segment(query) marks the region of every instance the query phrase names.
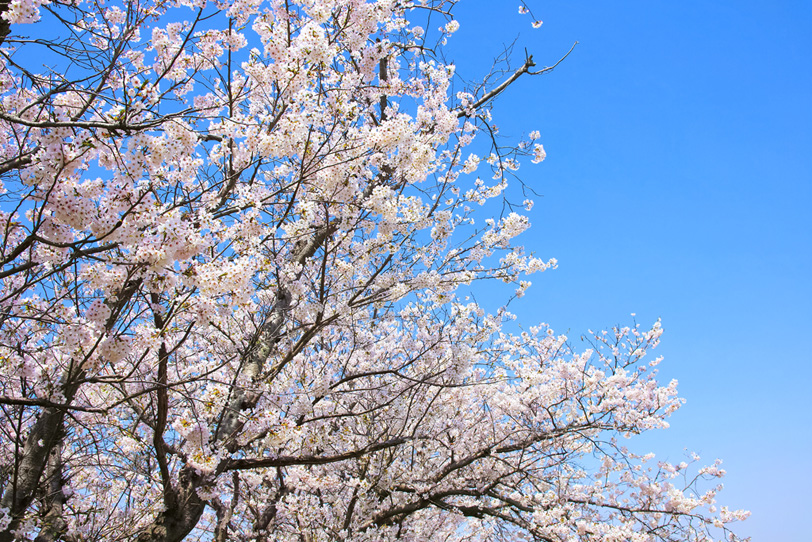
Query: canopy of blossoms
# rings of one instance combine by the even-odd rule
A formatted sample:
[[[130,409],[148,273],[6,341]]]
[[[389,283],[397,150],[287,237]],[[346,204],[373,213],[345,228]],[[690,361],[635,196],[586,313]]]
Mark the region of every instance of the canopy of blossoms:
[[[519,161],[540,162],[546,156],[536,133],[507,147],[493,134],[489,106],[514,80],[543,72],[530,57],[500,79],[450,92],[455,70],[441,54],[457,28],[450,0],[64,0],[14,0],[0,4],[0,433],[0,540],[129,541],[231,540],[260,541],[706,541],[733,536],[726,525],[747,515],[715,505],[721,468],[665,463],[629,452],[617,439],[668,425],[664,419],[681,404],[674,384],[659,386],[648,350],[657,345],[662,329],[627,327],[591,334],[582,351],[543,325],[515,332],[506,309],[490,313],[465,297],[485,279],[513,284],[519,297],[529,285],[525,276],[556,265],[526,252],[513,239],[530,226],[520,204],[491,219],[487,202],[502,199]]]

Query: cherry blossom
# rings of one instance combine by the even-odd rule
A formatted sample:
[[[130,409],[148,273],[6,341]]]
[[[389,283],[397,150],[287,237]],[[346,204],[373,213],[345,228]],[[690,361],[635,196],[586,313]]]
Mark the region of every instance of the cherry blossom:
[[[543,324],[521,329],[506,306],[489,308],[470,301],[480,284],[507,283],[516,298],[532,287],[529,275],[557,267],[557,259],[526,251],[519,241],[530,225],[531,199],[512,200],[511,186],[523,162],[538,163],[546,156],[538,130],[509,148],[496,142],[490,106],[518,78],[541,74],[530,56],[516,72],[461,89],[454,65],[444,60],[460,24],[452,17],[453,0],[205,0],[118,2],[14,0],[3,7],[0,28],[0,259],[0,540],[485,541],[718,540],[748,514],[716,504],[721,463],[704,466],[697,457],[674,465],[624,448],[624,438],[668,426],[667,417],[682,405],[675,382],[659,385],[651,351],[660,341],[662,325],[619,327],[585,335],[581,346]]]

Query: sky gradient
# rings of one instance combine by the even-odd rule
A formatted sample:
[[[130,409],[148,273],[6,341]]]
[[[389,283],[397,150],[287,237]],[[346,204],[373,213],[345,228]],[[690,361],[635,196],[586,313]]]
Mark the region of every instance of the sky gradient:
[[[562,0],[528,3],[543,27],[533,31],[530,15],[518,15],[519,1],[463,0],[453,11],[462,26],[449,42],[449,58],[469,81],[487,72],[494,56],[515,39],[514,66],[520,66],[526,48],[540,66],[552,64],[578,40],[577,48],[553,73],[521,79],[495,102],[494,119],[504,136],[518,136],[538,129],[549,158],[540,166],[523,165],[519,175],[540,194],[530,216],[534,227],[518,239],[542,258],[557,257],[559,269],[532,277],[534,286],[512,309],[527,326],[543,321],[574,338],[587,330],[632,323],[631,312],[644,327],[661,318],[666,332],[657,353],[666,357],[659,370],[663,382],[677,377],[686,405],[671,419],[672,429],[633,441],[635,449],[647,448],[677,463],[688,448],[708,463],[720,456],[728,473],[718,503],[751,510],[753,516],[734,530],[757,541],[808,542],[808,488],[812,483],[812,424],[809,420],[812,355],[806,343],[812,328],[812,151],[812,3],[802,0],[697,2]]]

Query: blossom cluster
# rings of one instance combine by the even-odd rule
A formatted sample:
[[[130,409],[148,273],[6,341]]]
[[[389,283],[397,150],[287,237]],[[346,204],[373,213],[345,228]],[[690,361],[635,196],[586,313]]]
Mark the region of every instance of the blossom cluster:
[[[12,0],[2,15],[12,25],[0,64],[0,407],[0,539],[370,541],[419,540],[710,540],[747,514],[716,505],[717,489],[706,484],[725,474],[719,465],[663,464],[624,449],[616,439],[667,426],[667,417],[681,405],[675,382],[659,385],[648,352],[657,345],[663,328],[622,327],[590,335],[585,351],[543,325],[518,330],[505,306],[494,311],[470,300],[476,284],[507,282],[521,298],[531,286],[528,275],[557,267],[557,260],[527,253],[518,239],[530,226],[531,199],[514,202],[513,179],[523,163],[545,160],[538,130],[511,148],[489,141],[493,79],[458,90],[455,68],[442,53],[461,26],[451,15],[452,0],[164,0],[44,3],[37,0]],[[50,34],[18,41],[17,26],[40,18],[30,31]]]

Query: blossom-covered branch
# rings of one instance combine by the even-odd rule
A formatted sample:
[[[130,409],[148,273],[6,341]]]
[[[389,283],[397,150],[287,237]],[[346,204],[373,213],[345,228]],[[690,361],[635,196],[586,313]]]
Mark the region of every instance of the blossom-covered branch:
[[[715,507],[716,487],[703,484],[724,474],[720,468],[654,462],[620,447],[617,438],[667,426],[666,417],[681,405],[674,383],[658,385],[649,352],[659,341],[662,327],[627,327],[592,335],[581,350],[543,325],[516,332],[506,307],[491,311],[467,299],[474,285],[495,281],[514,285],[517,298],[530,286],[528,275],[555,267],[557,261],[528,254],[516,240],[529,226],[530,199],[514,205],[507,183],[523,161],[540,163],[546,155],[537,133],[505,147],[491,125],[490,105],[521,76],[535,72],[532,57],[498,85],[494,76],[450,96],[456,68],[442,59],[460,24],[452,18],[452,0],[271,0],[96,2],[0,1],[0,536],[0,540],[116,541],[247,540],[255,541],[710,540],[747,514]],[[507,202],[500,217],[485,214],[493,200]]]

